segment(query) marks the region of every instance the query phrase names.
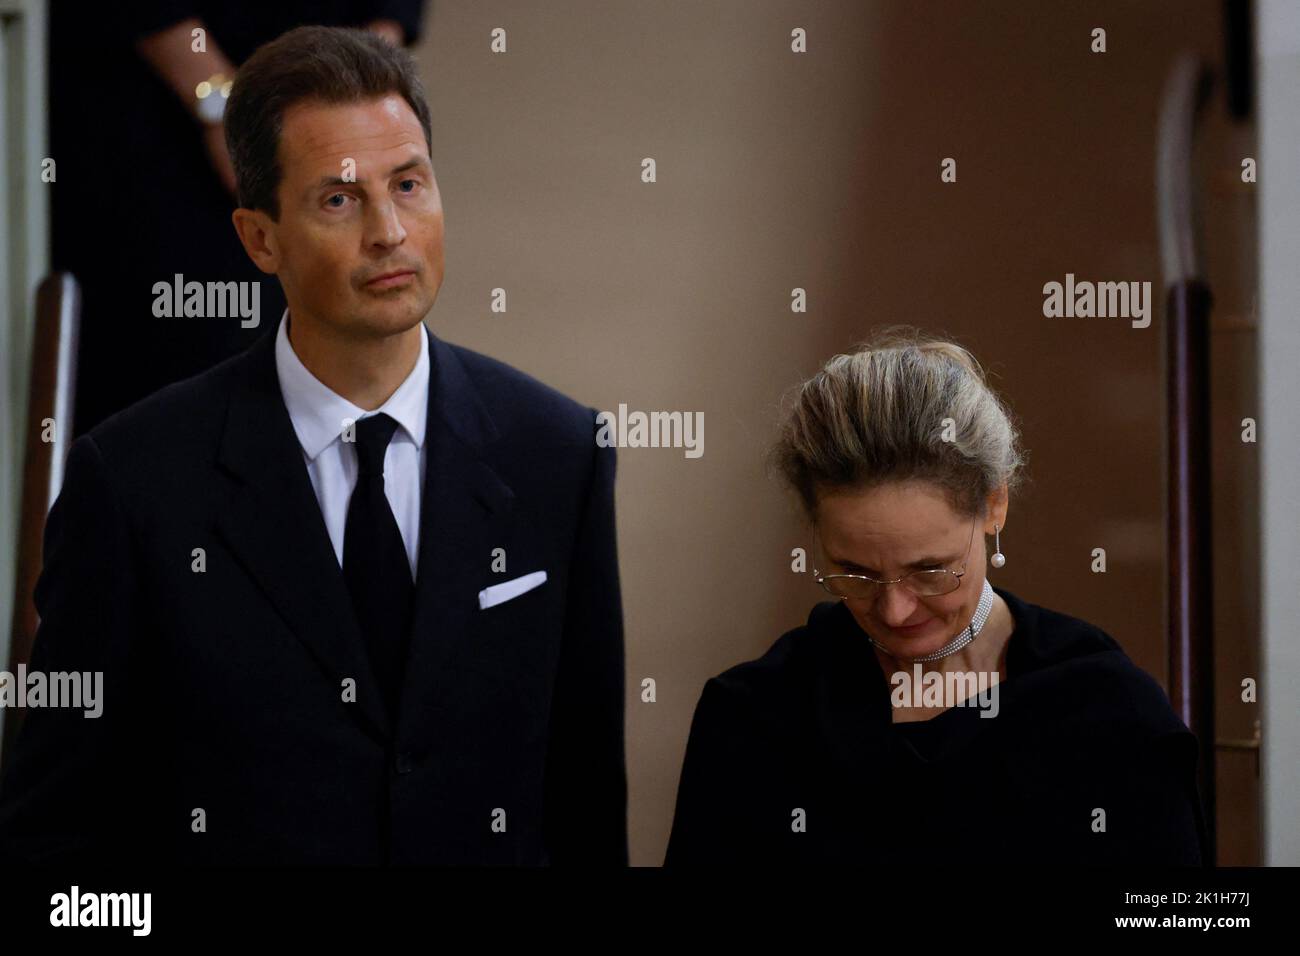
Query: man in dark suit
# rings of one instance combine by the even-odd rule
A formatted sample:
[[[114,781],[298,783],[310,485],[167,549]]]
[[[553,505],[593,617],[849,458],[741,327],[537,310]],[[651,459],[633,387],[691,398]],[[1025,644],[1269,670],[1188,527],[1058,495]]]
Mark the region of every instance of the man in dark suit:
[[[364,33],[305,26],[260,49],[241,68],[224,118],[241,197],[234,224],[251,259],[283,284],[289,309],[248,352],[160,392],[103,422],[71,447],[62,491],[47,520],[44,569],[34,597],[41,617],[31,672],[103,672],[102,717],[67,708],[31,708],[0,783],[0,858],[34,861],[381,864],[627,864],[623,643],[613,510],[614,450],[596,445],[596,413],[500,362],[439,340],[422,325],[443,278],[442,209],[431,162],[429,113],[407,55]]]

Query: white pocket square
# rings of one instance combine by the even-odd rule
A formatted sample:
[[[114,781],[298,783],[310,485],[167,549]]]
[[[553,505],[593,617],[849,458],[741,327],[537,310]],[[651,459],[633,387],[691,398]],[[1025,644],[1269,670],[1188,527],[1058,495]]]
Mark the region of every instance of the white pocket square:
[[[488,587],[479,592],[479,601],[480,609],[486,609],[510,600],[539,586],[547,580],[547,573],[543,571],[537,571],[506,582]]]

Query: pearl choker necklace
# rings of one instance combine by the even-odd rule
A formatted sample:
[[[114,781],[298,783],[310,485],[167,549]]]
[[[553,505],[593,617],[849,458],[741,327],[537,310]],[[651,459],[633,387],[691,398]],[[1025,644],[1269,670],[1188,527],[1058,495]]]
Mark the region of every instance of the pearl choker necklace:
[[[931,654],[914,658],[902,658],[910,662],[928,662],[947,656],[961,649],[974,640],[986,622],[992,610],[994,593],[989,581],[985,578],[980,601],[969,625],[941,649]],[[868,634],[868,638],[874,646],[893,656],[892,652]]]

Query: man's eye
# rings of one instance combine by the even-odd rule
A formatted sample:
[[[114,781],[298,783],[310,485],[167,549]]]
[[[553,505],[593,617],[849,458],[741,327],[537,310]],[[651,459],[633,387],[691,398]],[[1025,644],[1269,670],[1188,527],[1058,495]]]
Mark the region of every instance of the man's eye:
[[[341,205],[346,201],[347,197],[345,194],[338,193],[340,194],[333,194],[326,199],[326,204],[333,208],[341,208]],[[336,199],[341,201],[338,203],[333,203]]]
[[[399,185],[404,186],[411,183],[412,189],[402,191],[409,192],[413,192],[415,187],[419,186],[419,181],[412,179],[402,180]]]

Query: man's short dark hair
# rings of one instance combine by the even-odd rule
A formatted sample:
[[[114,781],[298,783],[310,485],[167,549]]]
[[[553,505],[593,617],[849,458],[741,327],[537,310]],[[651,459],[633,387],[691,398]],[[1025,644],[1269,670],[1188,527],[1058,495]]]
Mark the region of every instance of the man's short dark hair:
[[[365,30],[303,25],[258,48],[237,72],[223,118],[225,134],[235,173],[240,207],[263,210],[279,220],[277,189],[282,176],[278,154],[284,114],[291,105],[312,99],[329,104],[363,102],[396,92],[406,100],[423,128],[427,147],[431,151],[431,116],[415,65],[408,52]]]

